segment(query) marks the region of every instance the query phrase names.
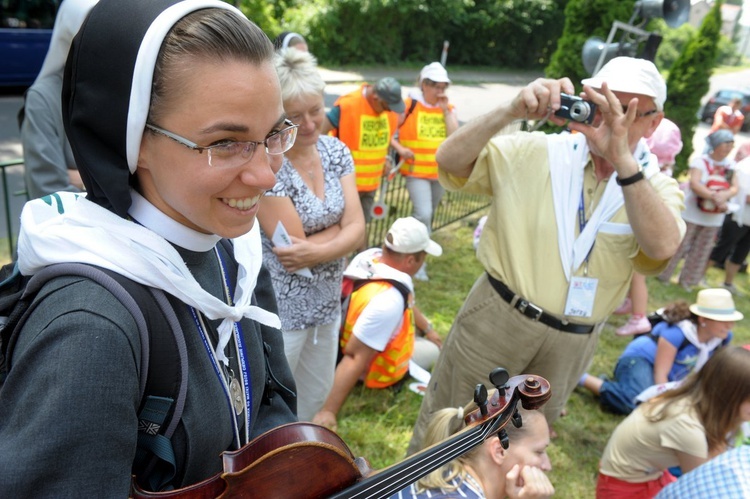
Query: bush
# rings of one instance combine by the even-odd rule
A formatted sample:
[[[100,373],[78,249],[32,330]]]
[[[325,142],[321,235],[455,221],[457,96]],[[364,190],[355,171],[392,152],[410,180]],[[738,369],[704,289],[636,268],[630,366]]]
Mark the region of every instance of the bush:
[[[284,11],[278,30],[268,34],[275,35],[284,28],[296,31],[305,36],[312,51],[323,64],[390,64],[410,61],[420,64],[440,58],[444,39],[450,41],[450,64],[485,65],[524,68],[539,67],[547,62],[555,40],[562,29],[561,25],[563,0],[432,0],[312,0],[308,2],[290,2],[290,7]]]
[[[632,14],[635,0],[569,0],[565,9],[565,23],[562,35],[557,42],[557,50],[552,54],[550,63],[545,70],[547,77],[553,78],[568,77],[577,85],[583,79],[590,76],[583,67],[582,58],[582,49],[585,42],[589,37],[596,36],[606,40],[612,25],[615,20],[626,22]]]
[[[670,28],[663,19],[654,19],[649,24],[649,30],[663,35],[663,39],[656,54],[655,63],[658,68],[665,69],[671,68],[691,38],[697,34],[697,29],[687,23],[677,28]]]
[[[709,79],[715,64],[721,24],[720,8],[722,1],[717,1],[705,18],[696,36],[691,38],[671,69],[667,82],[668,90],[668,97],[665,107],[665,115],[678,125],[682,134],[684,147],[677,157],[674,172],[675,177],[688,168],[688,162],[693,150],[692,140],[698,121],[697,113],[700,107],[701,99],[707,92],[709,88]]]

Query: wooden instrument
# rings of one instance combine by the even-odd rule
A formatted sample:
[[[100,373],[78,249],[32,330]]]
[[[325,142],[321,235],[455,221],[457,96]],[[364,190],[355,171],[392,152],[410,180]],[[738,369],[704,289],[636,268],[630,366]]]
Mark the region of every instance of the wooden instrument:
[[[224,472],[192,486],[168,492],[145,492],[134,483],[132,495],[135,499],[154,498],[198,498],[202,499],[229,498],[299,499],[332,498],[338,499],[385,498],[406,487],[422,477],[483,443],[488,438],[497,433],[506,449],[509,444],[504,428],[510,420],[518,428],[522,423],[517,407],[519,400],[525,409],[539,409],[551,396],[550,385],[544,378],[533,375],[521,375],[510,378],[505,369],[497,368],[490,375],[490,381],[499,389],[488,399],[487,389],[481,383],[475,388],[474,399],[479,408],[465,417],[466,428],[447,439],[383,470],[372,470],[364,458],[356,458],[338,435],[323,427],[309,423],[292,423],[275,428],[261,435],[237,451],[223,453]]]

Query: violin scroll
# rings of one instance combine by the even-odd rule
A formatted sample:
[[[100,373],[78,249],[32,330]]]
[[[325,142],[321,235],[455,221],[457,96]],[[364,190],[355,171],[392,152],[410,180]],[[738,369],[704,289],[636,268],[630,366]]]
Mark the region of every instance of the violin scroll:
[[[518,384],[518,390],[520,394],[520,398],[523,408],[529,410],[534,410],[539,408],[551,398],[551,388],[549,383],[546,379],[539,376],[531,375],[522,375],[513,378],[523,378],[523,382]]]
[[[531,410],[538,409],[551,398],[551,388],[549,382],[544,378],[538,375],[528,374],[514,376],[508,379],[506,370],[499,368],[490,374],[490,381],[498,388],[487,401],[486,388],[484,392],[484,397],[476,398],[481,392],[479,384],[475,390],[475,401],[480,409],[465,416],[464,420],[467,426],[484,421],[502,413],[506,420],[503,424],[512,418],[516,411],[516,405],[520,401],[524,409]],[[507,416],[503,413],[508,412]]]

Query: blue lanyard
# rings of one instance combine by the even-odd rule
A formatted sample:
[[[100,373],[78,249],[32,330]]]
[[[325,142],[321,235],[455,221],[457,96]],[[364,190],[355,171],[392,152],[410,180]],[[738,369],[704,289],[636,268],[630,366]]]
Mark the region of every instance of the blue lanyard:
[[[246,345],[240,322],[235,322],[233,326],[233,335],[238,356],[238,363],[241,374],[241,381],[245,394],[245,444],[249,441],[251,418],[251,411],[253,406],[251,374],[248,366]],[[202,321],[194,307],[189,307],[192,316],[213,366],[215,374],[222,385],[232,422],[232,426],[236,442],[236,448],[240,448],[243,444],[239,433],[239,427],[228,383],[224,376]],[[225,291],[228,301],[234,303],[224,262],[218,250],[216,251],[225,285]]]
[[[587,222],[585,214],[584,199],[584,188],[582,187],[580,199],[578,212],[579,218],[579,237],[584,230],[586,226]],[[588,276],[588,269],[589,259],[594,246],[595,242],[594,242],[588,252],[584,261],[584,276]]]
[[[585,215],[584,200],[584,192],[582,187],[580,199],[578,212],[579,216],[579,236],[581,232],[582,233],[586,226],[587,222]]]

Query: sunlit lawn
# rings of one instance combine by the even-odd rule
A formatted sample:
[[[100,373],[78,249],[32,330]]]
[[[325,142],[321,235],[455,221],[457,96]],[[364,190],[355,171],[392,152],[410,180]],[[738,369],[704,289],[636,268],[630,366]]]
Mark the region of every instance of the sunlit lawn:
[[[357,385],[340,414],[339,432],[352,449],[355,455],[366,457],[376,469],[403,459],[422,398],[405,388],[397,392],[390,390],[368,390]],[[598,460],[611,432],[622,418],[603,412],[594,397],[578,389],[567,403],[567,416],[559,419],[555,426],[558,436],[553,442],[549,450],[553,466],[551,477],[557,491],[556,496],[564,498],[593,498]],[[444,336],[448,333],[453,318],[474,281],[482,270],[475,258],[472,246],[472,234],[479,214],[433,233],[434,237],[444,248],[443,257],[429,259],[428,267],[430,282],[416,282],[417,303],[432,320],[437,330]],[[602,335],[597,353],[590,370],[594,374],[611,373],[617,358],[630,339],[615,336],[614,330],[627,320],[627,316],[612,316]],[[692,303],[695,295],[687,292],[677,285],[665,285],[653,278],[649,278],[649,310],[653,310],[677,299],[684,299]],[[750,343],[750,329],[746,322],[737,324],[735,334],[737,343]],[[723,271],[710,268],[707,278],[709,285],[718,286],[723,278]],[[747,274],[740,274],[735,283],[740,289],[750,293],[750,285]],[[747,316],[750,312],[750,298],[739,298],[736,305]]]

